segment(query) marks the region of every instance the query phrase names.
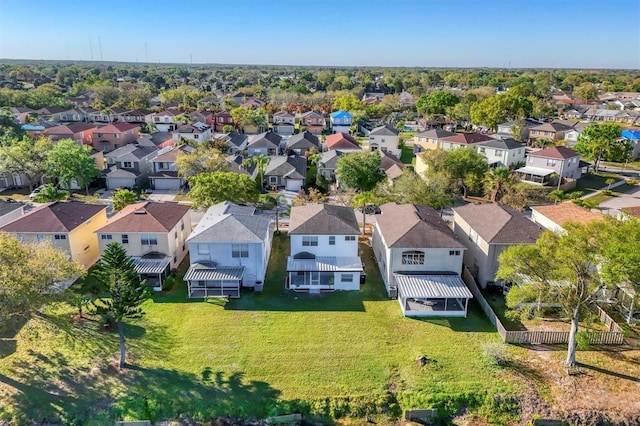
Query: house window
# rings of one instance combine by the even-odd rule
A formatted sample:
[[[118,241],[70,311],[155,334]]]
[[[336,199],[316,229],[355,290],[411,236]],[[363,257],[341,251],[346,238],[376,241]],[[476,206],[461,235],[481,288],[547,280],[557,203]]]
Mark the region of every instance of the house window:
[[[141,245],[157,245],[157,238],[156,234],[140,234]]]
[[[194,134],[194,139],[199,139],[199,135],[198,134]]]
[[[112,235],[110,234],[102,234],[101,236],[101,240],[112,240]]]
[[[17,237],[21,243],[24,243],[25,242],[25,238],[24,234],[17,234]]]
[[[302,246],[318,246],[318,237],[316,236],[303,236],[302,241]]]
[[[278,177],[276,176],[270,176],[269,179],[269,183],[272,184],[277,184],[278,182]]]
[[[123,161],[123,166],[121,167],[126,168],[132,168],[132,162],[125,161],[124,163]]]
[[[500,150],[496,149],[495,151],[495,155],[497,156],[501,156],[502,154],[502,150]]]
[[[209,254],[209,246],[206,244],[198,244],[198,254],[202,255]]]
[[[114,138],[117,139],[118,139],[120,135],[118,134],[114,134]]]
[[[345,241],[354,241],[356,240],[356,236],[352,235],[348,235],[350,236],[345,236]]]
[[[402,253],[402,265],[424,265],[424,253],[419,251],[406,251]]]
[[[121,237],[122,244],[127,244],[129,243],[129,239],[128,234],[122,234]]]
[[[42,234],[36,234],[36,241],[39,242],[43,242],[44,240],[44,235]]]
[[[483,154],[485,153],[485,149],[486,148],[482,147],[480,149],[479,147],[479,152]]]
[[[341,282],[346,283],[352,283],[353,281],[353,274],[341,274]]]
[[[232,244],[232,258],[248,258],[249,256],[248,244]]]
[[[174,239],[177,239],[178,238],[178,234],[177,231],[178,230],[174,231]]]
[[[67,239],[66,235],[62,234],[56,234],[55,236],[54,234],[54,239],[57,240],[65,240]]]
[[[181,230],[184,230],[184,221],[181,221]]]
[[[529,157],[529,163],[533,163],[533,157]]]
[[[551,167],[555,167],[556,165],[556,160],[549,159],[548,161],[547,159],[547,166]]]
[[[335,236],[329,236],[329,245],[335,245]]]
[[[459,251],[461,250],[450,250],[449,253],[450,256],[459,256],[461,252]]]

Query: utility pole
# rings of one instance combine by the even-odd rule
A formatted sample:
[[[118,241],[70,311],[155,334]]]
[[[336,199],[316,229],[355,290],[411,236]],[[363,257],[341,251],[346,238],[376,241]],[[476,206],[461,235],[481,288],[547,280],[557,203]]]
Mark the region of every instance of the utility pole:
[[[98,38],[99,44],[100,60],[103,61],[103,55],[101,43],[101,40],[100,35]]]
[[[145,60],[148,64],[149,61],[147,45],[146,41],[144,45],[145,49]]]
[[[92,43],[91,36],[89,37],[90,51],[91,61],[93,61],[94,60],[92,47]]]

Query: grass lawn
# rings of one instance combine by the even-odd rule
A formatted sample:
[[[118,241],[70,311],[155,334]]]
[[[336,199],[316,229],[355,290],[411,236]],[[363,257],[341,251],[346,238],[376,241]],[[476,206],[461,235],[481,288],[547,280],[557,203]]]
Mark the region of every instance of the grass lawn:
[[[400,160],[405,164],[406,164],[410,165],[415,164],[415,157],[413,151],[413,147],[411,146],[405,146],[402,148]]]
[[[174,418],[183,415],[202,421],[219,415],[258,416],[302,410],[328,419],[350,414],[358,417],[388,411],[387,415],[378,415],[382,424],[400,414],[399,408],[438,407],[448,414],[465,405],[471,412],[479,412],[492,395],[522,390],[511,372],[492,366],[482,354],[483,345],[500,339],[474,302],[466,319],[403,319],[397,300],[388,300],[369,246],[361,244],[361,255],[366,264],[367,282],[360,292],[339,292],[322,295],[294,294],[283,289],[288,239],[283,236],[275,238],[265,290],[262,294],[246,292],[237,300],[212,299],[207,301],[187,299],[185,285],[180,282],[172,292],[157,294],[144,305],[145,318],[127,323],[126,332],[131,368],[119,373],[113,364],[118,351],[115,334],[100,332],[92,321],[75,324],[71,319],[74,309],[63,303],[49,305],[44,317],[29,320],[15,336],[6,334],[0,354],[0,419],[18,423],[32,422],[113,424],[113,420]],[[417,366],[416,357],[424,355],[431,361],[426,367]],[[488,415],[499,416],[502,408],[492,405]]]
[[[606,188],[608,184],[606,182],[607,179],[612,178],[616,180],[616,181],[625,179],[625,177],[613,173],[600,172],[596,173],[591,173],[584,175],[577,181],[577,185],[574,191],[582,191],[586,194],[587,193],[592,192]]]
[[[627,184],[624,184],[617,187],[611,189],[609,193],[603,191],[587,199],[593,205],[597,206],[604,202],[609,200],[619,195],[628,191],[634,187]]]

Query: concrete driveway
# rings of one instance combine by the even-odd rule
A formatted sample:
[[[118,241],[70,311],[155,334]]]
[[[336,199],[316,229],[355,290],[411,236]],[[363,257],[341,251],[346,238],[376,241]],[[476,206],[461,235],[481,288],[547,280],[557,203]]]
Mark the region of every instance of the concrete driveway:
[[[600,206],[601,208],[610,209],[614,209],[618,210],[629,207],[633,207],[640,206],[640,186],[635,186],[628,191],[601,203]]]
[[[159,202],[166,201],[173,201],[178,193],[178,190],[148,190],[148,200],[153,201]]]

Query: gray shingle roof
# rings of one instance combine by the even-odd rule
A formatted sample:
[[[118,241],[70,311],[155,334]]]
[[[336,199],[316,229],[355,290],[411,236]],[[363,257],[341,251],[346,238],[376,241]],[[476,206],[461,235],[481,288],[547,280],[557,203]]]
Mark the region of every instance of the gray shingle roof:
[[[376,215],[377,225],[386,243],[389,248],[448,248],[459,249],[466,248],[459,240],[456,235],[433,208],[421,205],[388,203],[381,206],[381,215]]]
[[[534,244],[542,232],[542,228],[527,218],[521,213],[508,206],[497,204],[469,204],[461,207],[454,208],[455,213],[461,217],[481,238],[489,243],[500,244]]]
[[[371,130],[370,135],[379,135],[386,136],[384,135],[392,136],[396,136],[399,134],[399,130],[387,124],[383,125],[375,128]]]
[[[219,243],[259,243],[264,242],[268,234],[272,231],[271,218],[265,215],[255,215],[255,207],[239,205],[226,201],[210,207],[186,241],[188,242]]]
[[[292,207],[291,211],[289,227],[289,234],[296,235],[360,235],[360,229],[353,208],[344,206],[324,204],[306,204],[308,205]]]
[[[433,129],[422,132],[416,135],[417,137],[436,139],[453,136],[456,134],[439,128],[437,129]]]
[[[309,132],[305,131],[306,132],[296,134],[291,136],[288,140],[286,146],[290,149],[309,149],[313,147],[319,150],[320,146],[320,142],[316,136]]]
[[[24,207],[26,205],[23,203],[13,201],[9,202],[9,201],[0,200],[0,217],[1,217],[16,210]]]
[[[266,176],[274,176],[287,177],[293,179],[305,179],[306,175],[307,161],[305,157],[293,155],[288,157],[278,156],[271,157],[264,174]]]
[[[270,131],[260,134],[256,135],[249,139],[248,146],[252,148],[270,148],[277,149],[281,141],[281,136],[274,132]]]
[[[512,138],[506,138],[502,139],[497,139],[489,141],[483,142],[477,144],[478,146],[482,146],[500,149],[504,149],[509,150],[523,148],[524,146],[523,144]]]

